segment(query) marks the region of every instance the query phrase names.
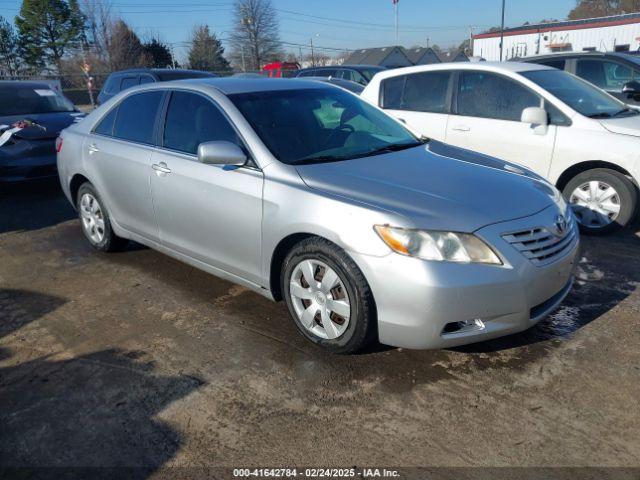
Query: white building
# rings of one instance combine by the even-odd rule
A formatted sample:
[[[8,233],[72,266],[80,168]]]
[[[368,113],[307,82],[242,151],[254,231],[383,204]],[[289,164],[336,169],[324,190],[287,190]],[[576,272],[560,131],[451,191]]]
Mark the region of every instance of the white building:
[[[603,51],[640,51],[640,13],[629,14],[582,20],[548,23],[505,29],[504,34],[504,40],[503,61],[516,57],[523,57],[561,52]],[[473,55],[491,61],[500,61],[500,31],[474,35]]]

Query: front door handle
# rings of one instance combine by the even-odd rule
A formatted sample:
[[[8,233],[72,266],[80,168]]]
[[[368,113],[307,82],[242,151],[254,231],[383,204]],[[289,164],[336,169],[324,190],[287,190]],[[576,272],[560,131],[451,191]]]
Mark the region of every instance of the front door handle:
[[[167,174],[171,173],[171,169],[169,168],[165,162],[161,162],[158,164],[152,164],[152,168],[159,174]]]
[[[459,125],[452,127],[452,130],[462,132],[466,132],[470,131],[470,127],[463,125]]]
[[[88,152],[89,154],[93,154],[99,152],[99,149],[95,143],[91,143],[88,148]]]

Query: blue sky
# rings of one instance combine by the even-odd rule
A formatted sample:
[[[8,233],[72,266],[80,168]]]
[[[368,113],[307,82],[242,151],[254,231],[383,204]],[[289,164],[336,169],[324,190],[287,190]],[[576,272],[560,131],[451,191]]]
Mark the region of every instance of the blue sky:
[[[281,40],[288,42],[287,48],[306,53],[311,36],[316,46],[345,49],[390,45],[395,43],[393,7],[391,0],[271,0],[280,18]],[[473,26],[477,32],[500,23],[501,0],[399,0],[400,44],[407,46],[435,44],[446,47],[456,45],[469,36],[469,27]],[[111,0],[113,10],[133,26],[142,38],[158,36],[164,41],[172,44],[178,57],[182,56],[185,43],[194,24],[206,23],[224,39],[232,27],[232,0]],[[526,21],[535,22],[545,18],[564,19],[576,0],[507,0],[506,26],[518,26]],[[0,14],[11,19],[18,13],[21,0],[0,0]]]

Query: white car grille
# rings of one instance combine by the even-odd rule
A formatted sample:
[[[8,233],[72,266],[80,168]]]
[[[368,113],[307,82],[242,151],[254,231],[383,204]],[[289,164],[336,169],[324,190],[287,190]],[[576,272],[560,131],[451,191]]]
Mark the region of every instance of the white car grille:
[[[537,227],[530,229],[512,232],[503,234],[502,237],[519,251],[535,265],[540,266],[547,265],[564,256],[574,245],[578,237],[577,232],[577,228],[574,221],[568,221],[565,232],[559,233],[556,228],[541,227]]]

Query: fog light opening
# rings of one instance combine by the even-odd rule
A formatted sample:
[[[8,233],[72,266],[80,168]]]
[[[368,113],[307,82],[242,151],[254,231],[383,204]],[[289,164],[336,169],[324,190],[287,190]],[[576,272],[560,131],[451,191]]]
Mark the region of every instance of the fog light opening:
[[[484,330],[485,326],[484,322],[480,319],[474,319],[470,320],[460,321],[454,322],[450,322],[445,325],[442,332],[442,336],[464,333],[474,331],[479,331]]]

